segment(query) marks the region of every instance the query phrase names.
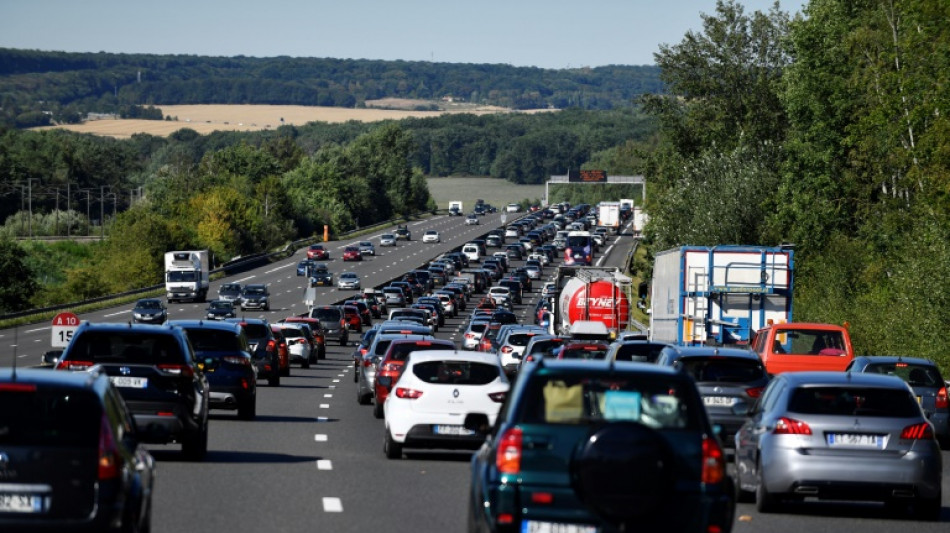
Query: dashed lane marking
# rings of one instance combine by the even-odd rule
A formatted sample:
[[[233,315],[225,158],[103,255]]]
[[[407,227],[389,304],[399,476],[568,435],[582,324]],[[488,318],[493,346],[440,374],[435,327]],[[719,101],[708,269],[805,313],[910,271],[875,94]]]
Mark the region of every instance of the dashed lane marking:
[[[333,396],[333,394],[324,394],[323,397],[326,398],[332,398]]]
[[[318,460],[317,459],[316,464],[318,470],[332,470],[332,464],[330,460]]]
[[[325,434],[315,434],[315,441],[318,442],[327,442],[329,437]]]
[[[329,408],[331,406],[328,404],[320,404],[319,407],[323,409]]]
[[[325,512],[342,512],[343,510],[342,503],[340,499],[335,497],[323,497],[322,499],[323,507]]]

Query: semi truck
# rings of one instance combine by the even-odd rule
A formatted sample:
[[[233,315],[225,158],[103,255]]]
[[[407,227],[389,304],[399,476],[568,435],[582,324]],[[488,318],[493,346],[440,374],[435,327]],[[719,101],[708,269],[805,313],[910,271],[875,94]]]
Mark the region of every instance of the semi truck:
[[[747,344],[753,333],[769,325],[792,321],[794,268],[793,251],[790,247],[776,247],[725,245],[716,247],[685,246],[667,250],[656,255],[650,294],[650,337],[652,341],[683,345],[714,345]]]
[[[209,288],[210,264],[209,250],[198,250],[196,251],[172,251],[165,253],[165,288],[168,302],[188,300],[200,302],[205,302]]]
[[[590,322],[599,322],[614,336],[627,327],[630,319],[630,308],[632,279],[622,274],[617,267],[561,266],[557,271],[555,282],[560,289],[559,294],[551,300],[553,305],[550,315],[545,320],[552,334],[569,335],[580,325],[587,327]]]
[[[613,234],[617,234],[620,228],[621,216],[620,214],[621,206],[620,202],[606,201],[598,204],[598,210],[597,225],[608,228],[608,231]]]

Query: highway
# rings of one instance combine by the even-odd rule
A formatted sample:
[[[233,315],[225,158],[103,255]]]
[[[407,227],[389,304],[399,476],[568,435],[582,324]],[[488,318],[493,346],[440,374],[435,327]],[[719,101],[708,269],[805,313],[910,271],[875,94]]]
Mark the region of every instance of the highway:
[[[227,533],[274,532],[420,532],[465,531],[470,452],[414,451],[401,460],[387,460],[383,453],[383,423],[372,416],[372,407],[357,405],[352,373],[352,346],[328,345],[327,358],[306,371],[294,366],[291,377],[282,379],[280,387],[259,386],[256,421],[239,421],[233,412],[212,411],[208,458],[202,463],[188,463],[179,458],[177,445],[150,447],[158,463],[152,530],[157,533],[218,531]],[[330,267],[335,276],[346,269],[359,272],[365,286],[380,284],[500,225],[500,214],[485,216],[480,226],[465,226],[462,217],[436,217],[411,225],[413,240],[393,248],[377,248],[378,255],[360,263],[340,260],[342,248],[356,240],[332,242]],[[759,515],[750,503],[737,506],[736,532],[888,532],[911,529],[916,532],[947,531],[947,524],[925,523],[889,517],[880,505],[823,503],[797,505],[778,515]],[[304,278],[296,276],[295,266],[303,254],[299,250],[295,257],[212,284],[212,294],[222,281],[265,283],[271,287],[272,310],[246,314],[275,320],[303,312]],[[20,329],[17,336],[17,355],[21,364],[36,364],[49,345],[50,329],[39,325]],[[85,320],[128,321],[130,305],[80,316]],[[170,310],[170,319],[199,318],[204,304],[174,304]],[[447,321],[436,336],[459,342],[465,314]],[[623,233],[604,264],[619,264],[633,240]],[[541,284],[535,284],[533,294],[515,311],[527,323]],[[950,520],[947,503],[950,455],[944,453],[944,522]],[[319,290],[321,304],[336,301],[348,294],[329,288]],[[421,235],[427,229],[438,229],[443,239],[440,244],[421,244]],[[0,331],[0,346],[13,344],[13,331]],[[358,239],[377,241],[380,233]]]

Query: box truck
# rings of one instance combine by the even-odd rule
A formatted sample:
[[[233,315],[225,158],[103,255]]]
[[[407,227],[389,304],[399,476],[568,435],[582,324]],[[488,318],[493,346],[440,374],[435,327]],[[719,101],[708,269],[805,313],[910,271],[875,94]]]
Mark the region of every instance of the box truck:
[[[165,281],[166,293],[168,302],[188,300],[201,302],[205,301],[209,289],[210,259],[208,250],[200,250],[196,251],[173,251],[165,253]]]

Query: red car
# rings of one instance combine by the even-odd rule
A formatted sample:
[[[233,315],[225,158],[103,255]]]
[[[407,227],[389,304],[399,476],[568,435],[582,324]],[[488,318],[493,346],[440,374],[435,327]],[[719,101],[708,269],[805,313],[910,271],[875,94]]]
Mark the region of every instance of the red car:
[[[362,254],[357,246],[348,246],[344,248],[343,257],[343,261],[362,261]]]
[[[278,350],[279,362],[279,374],[282,376],[290,376],[290,365],[289,348],[281,327],[272,324],[271,328],[275,337]]]
[[[349,326],[349,330],[362,333],[362,317],[359,309],[356,305],[348,304],[342,305],[344,316],[344,320]]]
[[[452,341],[426,337],[422,339],[404,339],[392,341],[386,352],[380,360],[375,378],[374,390],[375,394],[374,413],[375,418],[383,418],[383,405],[391,390],[393,385],[400,377],[411,352],[431,350],[456,350],[455,345]]]
[[[329,251],[321,244],[313,244],[308,248],[307,253],[307,258],[309,259],[330,260],[330,255]]]

